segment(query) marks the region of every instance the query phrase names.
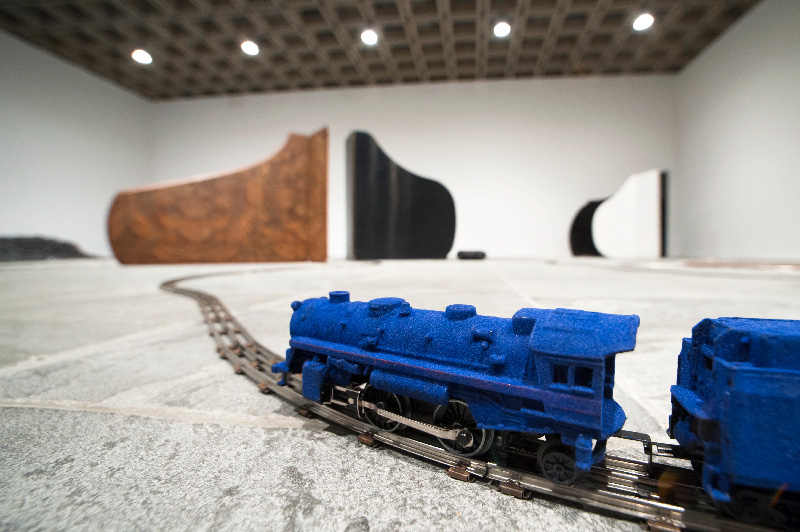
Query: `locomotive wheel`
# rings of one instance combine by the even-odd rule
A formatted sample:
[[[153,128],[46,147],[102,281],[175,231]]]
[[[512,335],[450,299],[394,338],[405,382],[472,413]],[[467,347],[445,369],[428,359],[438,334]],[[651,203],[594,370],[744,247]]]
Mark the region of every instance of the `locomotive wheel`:
[[[537,452],[537,458],[538,464],[545,478],[556,484],[568,486],[573,484],[578,475],[575,465],[574,452],[571,448],[559,442],[555,441],[542,444]]]
[[[437,426],[447,429],[466,429],[472,437],[472,443],[464,445],[456,440],[449,440],[437,438],[441,446],[448,451],[459,456],[470,457],[480,455],[488,450],[494,439],[494,430],[477,428],[477,424],[466,403],[459,400],[451,400],[447,406],[438,405],[434,412],[434,421]]]
[[[406,417],[408,416],[410,404],[408,399],[393,393],[381,390],[368,386],[363,393],[364,400],[373,404],[383,410]],[[398,422],[381,417],[374,410],[364,410],[364,416],[369,424],[382,431],[391,432],[396,431],[405,426]]]

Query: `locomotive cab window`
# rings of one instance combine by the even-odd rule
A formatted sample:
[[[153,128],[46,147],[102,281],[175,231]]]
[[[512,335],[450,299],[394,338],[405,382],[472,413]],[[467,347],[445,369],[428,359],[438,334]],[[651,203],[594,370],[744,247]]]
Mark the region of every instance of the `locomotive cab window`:
[[[567,388],[585,393],[594,391],[594,384],[595,368],[587,366],[559,364],[553,363],[551,366],[552,385],[559,388]]]
[[[575,370],[575,381],[574,385],[578,387],[592,388],[593,374],[593,369],[589,367],[584,367],[578,366]]]
[[[562,365],[555,364],[553,367],[553,378],[552,380],[554,384],[561,384],[568,385],[568,368],[566,365]]]

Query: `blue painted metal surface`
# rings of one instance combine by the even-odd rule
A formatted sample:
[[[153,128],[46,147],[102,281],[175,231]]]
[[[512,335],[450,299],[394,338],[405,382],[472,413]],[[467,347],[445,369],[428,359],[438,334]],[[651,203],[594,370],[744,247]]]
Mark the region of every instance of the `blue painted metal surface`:
[[[738,486],[773,491],[800,492],[800,447],[797,443],[800,436],[800,321],[734,318],[704,319],[693,328],[691,339],[684,339],[679,359],[677,384],[671,388],[673,408],[668,432],[688,451],[698,453],[703,459],[703,487],[716,502],[728,503]]]
[[[366,376],[373,387],[442,406],[455,399],[466,402],[480,428],[559,435],[563,443],[576,449],[576,468],[585,471],[604,456],[605,441],[623,426],[625,414],[613,397],[615,353],[634,349],[639,316],[625,316],[564,309],[521,308],[511,319],[478,315],[472,305],[450,305],[443,311],[415,309],[400,298],[383,298],[365,302],[350,302],[348,292],[332,292],[329,297],[292,303],[291,339],[286,361],[272,367],[274,372],[303,373],[303,396],[321,402],[332,384],[347,386],[355,375]],[[598,442],[593,451],[592,439]]]

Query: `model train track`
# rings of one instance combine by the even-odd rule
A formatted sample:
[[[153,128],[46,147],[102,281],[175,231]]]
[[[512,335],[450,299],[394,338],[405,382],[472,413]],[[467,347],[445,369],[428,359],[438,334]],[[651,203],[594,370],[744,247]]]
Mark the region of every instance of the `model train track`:
[[[360,442],[371,446],[383,444],[448,467],[447,474],[459,480],[470,481],[481,479],[490,483],[503,493],[520,498],[529,498],[534,493],[627,518],[645,522],[650,530],[668,531],[691,530],[714,532],[765,532],[773,529],[743,523],[724,518],[712,507],[699,487],[689,484],[672,486],[683,495],[676,498],[683,502],[670,504],[660,498],[658,481],[650,476],[652,462],[610,456],[571,486],[556,485],[536,473],[452,454],[439,447],[393,432],[386,432],[336,409],[307,400],[302,395],[302,380],[295,376],[271,373],[271,366],[285,359],[256,341],[217,297],[203,291],[177,286],[182,282],[208,276],[190,276],[164,282],[161,286],[163,290],[191,298],[197,302],[220,357],[228,360],[236,373],[245,375],[254,382],[262,393],[274,393],[295,406],[301,415],[318,416],[353,431]],[[661,464],[663,469],[673,471],[673,478],[679,478],[684,469]],[[514,453],[525,454],[525,450],[510,449]],[[285,385],[277,385],[280,378],[286,378]]]

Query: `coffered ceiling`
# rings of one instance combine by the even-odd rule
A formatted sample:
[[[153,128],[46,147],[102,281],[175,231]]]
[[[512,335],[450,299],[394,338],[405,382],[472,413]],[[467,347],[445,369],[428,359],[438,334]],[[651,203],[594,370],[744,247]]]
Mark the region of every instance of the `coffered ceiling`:
[[[0,27],[118,84],[154,100],[225,94],[287,91],[371,85],[411,84],[460,80],[662,73],[678,72],[759,0],[29,0],[0,1]],[[641,33],[632,29],[632,22],[644,9],[655,16],[655,25]],[[148,65],[136,64],[130,57],[134,49],[148,50],[154,61]],[[363,45],[360,33],[370,27],[380,35],[377,46]],[[507,38],[494,37],[493,25],[503,19],[512,26]],[[239,45],[246,39],[257,43],[261,51],[256,57],[244,54]]]

